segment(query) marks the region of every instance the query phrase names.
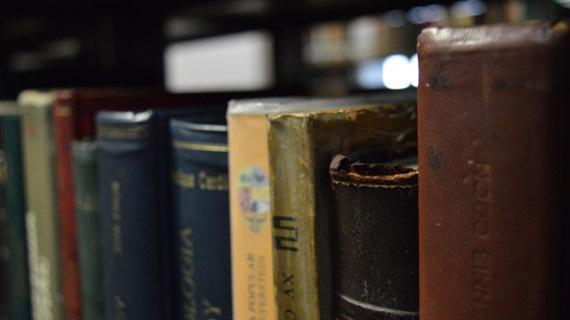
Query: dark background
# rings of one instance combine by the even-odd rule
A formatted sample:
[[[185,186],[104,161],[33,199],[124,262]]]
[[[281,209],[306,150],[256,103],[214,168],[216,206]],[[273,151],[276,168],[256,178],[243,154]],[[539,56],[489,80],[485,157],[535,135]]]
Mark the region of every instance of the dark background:
[[[9,1],[0,10],[0,99],[14,99],[21,90],[28,88],[99,86],[164,86],[163,53],[166,46],[171,43],[248,30],[266,29],[273,35],[274,49],[275,83],[271,90],[282,93],[301,94],[314,92],[311,82],[330,71],[327,66],[314,69],[302,56],[307,30],[320,23],[332,21],[343,22],[365,15],[380,14],[394,9],[409,10],[415,6],[433,4],[452,5],[455,1],[385,0],[168,0],[157,1],[145,0],[131,1],[109,0],[19,0]],[[488,5],[497,7],[514,2],[524,3],[527,13],[516,20],[557,19],[568,16],[568,11],[554,1],[522,1],[485,1]],[[509,21],[502,12],[498,17],[482,17],[474,23]],[[349,87],[348,91],[359,91]],[[171,31],[177,25],[176,32]]]

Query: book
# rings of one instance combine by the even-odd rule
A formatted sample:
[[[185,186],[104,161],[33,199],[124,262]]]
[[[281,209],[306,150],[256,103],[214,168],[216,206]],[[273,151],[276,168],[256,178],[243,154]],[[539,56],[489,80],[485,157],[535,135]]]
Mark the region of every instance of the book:
[[[59,219],[57,213],[54,142],[51,115],[54,97],[53,92],[45,91],[26,90],[20,94],[18,99],[22,112],[22,128],[23,158],[26,205],[26,223],[30,285],[31,293],[32,315],[34,319],[58,320],[63,318],[63,295],[61,283],[61,258],[59,252]]]
[[[493,25],[468,28],[430,28],[423,31],[419,38],[420,82],[418,95],[419,107],[419,168],[421,174],[419,199],[420,219],[420,307],[422,320],[470,319],[562,319],[561,308],[568,303],[568,296],[562,296],[561,289],[569,267],[563,264],[563,248],[569,243],[563,220],[566,215],[567,193],[568,140],[567,135],[569,90],[566,79],[570,69],[567,57],[570,47],[569,25],[564,22],[554,24],[538,22],[521,25]]]
[[[234,319],[277,319],[274,282],[272,243],[272,234],[270,218],[269,180],[268,173],[269,162],[266,115],[272,112],[279,112],[288,103],[299,100],[295,98],[278,98],[276,99],[266,99],[236,100],[230,101],[227,114],[228,126],[229,163],[230,195],[230,224],[232,263],[232,302]]]
[[[81,318],[81,308],[76,224],[75,219],[75,207],[73,183],[74,179],[72,170],[71,145],[73,140],[95,140],[95,114],[101,110],[144,110],[149,108],[172,107],[181,107],[189,105],[206,105],[225,104],[233,94],[168,94],[159,90],[147,89],[93,88],[56,89],[53,113],[57,169],[58,207],[61,223],[61,232],[62,238],[61,247],[63,259],[63,279],[66,314],[68,320]],[[169,259],[164,258],[165,277],[170,274],[170,266]],[[165,295],[170,295],[169,285],[164,288]],[[166,303],[170,303],[171,298],[166,297]],[[246,93],[234,93],[238,96]]]
[[[103,240],[104,288],[105,319],[162,319],[164,314],[161,290],[160,241],[158,209],[158,200],[156,196],[157,177],[153,173],[157,171],[156,147],[153,141],[154,114],[150,111],[136,113],[132,112],[109,112],[100,112],[97,117],[97,137],[99,174],[99,202]]]
[[[1,196],[5,201],[6,233],[2,233],[6,239],[8,259],[6,274],[7,278],[5,283],[8,287],[5,292],[8,296],[7,318],[17,320],[27,320],[31,318],[29,280],[25,217],[25,203],[22,164],[21,120],[20,111],[15,103],[10,103],[5,107],[0,107],[0,122],[2,141],[1,147],[5,166],[5,192]]]
[[[102,254],[101,220],[98,202],[97,167],[97,146],[95,141],[74,141],[71,148],[74,189],[76,224],[78,240],[79,268],[81,287],[81,302],[82,318],[86,320],[99,320],[104,318],[103,291],[103,279]]]
[[[363,149],[347,155],[341,154],[335,156],[330,165],[330,170],[335,210],[333,214],[333,257],[335,273],[334,282],[336,297],[335,317],[339,319],[419,319],[418,218],[418,186],[417,153],[415,146],[402,146],[397,148]]]
[[[132,317],[138,319],[169,318],[172,310],[171,296],[174,289],[171,278],[174,271],[170,263],[172,246],[172,225],[170,163],[169,153],[170,143],[168,120],[172,117],[185,115],[215,112],[223,114],[222,108],[213,106],[171,110],[149,110],[141,112],[115,111],[106,111],[98,113],[97,120],[100,210],[103,240],[104,288],[106,317]]]
[[[170,120],[172,154],[173,214],[174,254],[175,258],[177,291],[177,319],[232,319],[230,230],[229,223],[227,127],[222,113],[219,117],[205,116],[197,116]]]
[[[282,303],[288,293],[288,282],[284,282],[282,274],[275,271],[274,250],[279,242],[273,236],[274,230],[281,228],[274,223],[271,212],[269,158],[268,116],[279,113],[339,109],[351,104],[354,99],[309,99],[292,97],[277,99],[250,99],[230,101],[228,111],[228,137],[230,152],[229,170],[230,184],[230,217],[232,253],[232,289],[234,318],[241,319],[257,318],[268,319],[290,316],[287,305]],[[318,303],[320,293],[311,292],[299,299],[307,299],[311,303],[303,302],[298,303],[314,306],[309,308],[320,310],[322,302],[327,306],[324,310],[330,310],[330,298]],[[358,97],[361,103],[377,100],[376,96]],[[389,99],[400,99],[400,95],[395,95]],[[332,275],[321,275],[327,279]]]
[[[268,115],[269,176],[274,248],[274,267],[279,315],[279,320],[292,316],[305,319],[331,319],[335,298],[333,294],[333,278],[330,237],[332,232],[329,228],[333,211],[328,169],[331,158],[338,152],[350,152],[357,149],[376,146],[389,146],[412,139],[415,135],[415,103],[378,97],[375,103],[358,99],[339,99],[326,102],[328,109],[297,112],[289,112]]]
[[[9,273],[10,253],[7,233],[9,232],[8,223],[6,197],[7,175],[7,168],[5,156],[3,149],[4,134],[1,121],[0,124],[0,149],[0,175],[0,319],[8,319],[10,316],[9,289]],[[5,111],[10,112],[11,106],[8,102],[0,102],[0,118]]]

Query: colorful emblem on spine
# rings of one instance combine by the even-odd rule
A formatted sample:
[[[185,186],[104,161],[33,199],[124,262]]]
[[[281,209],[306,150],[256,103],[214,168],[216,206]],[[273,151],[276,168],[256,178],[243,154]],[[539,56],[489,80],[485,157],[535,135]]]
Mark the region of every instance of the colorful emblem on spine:
[[[257,233],[261,232],[263,226],[268,219],[270,213],[269,180],[267,174],[266,175],[260,167],[247,167],[241,171],[238,180],[238,198],[242,215],[249,228],[253,233]]]

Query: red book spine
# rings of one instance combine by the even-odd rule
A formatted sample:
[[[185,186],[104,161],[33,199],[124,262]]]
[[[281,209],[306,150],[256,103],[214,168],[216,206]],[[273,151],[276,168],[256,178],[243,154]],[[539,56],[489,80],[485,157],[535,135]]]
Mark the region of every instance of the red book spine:
[[[67,98],[60,95],[57,97],[53,112],[54,132],[55,140],[57,171],[57,198],[61,227],[61,235],[62,275],[64,298],[64,303],[66,319],[71,320],[77,320],[81,319],[81,303],[79,269],[78,261],[77,240],[74,199],[71,154],[71,143],[74,137],[73,116],[73,111]]]

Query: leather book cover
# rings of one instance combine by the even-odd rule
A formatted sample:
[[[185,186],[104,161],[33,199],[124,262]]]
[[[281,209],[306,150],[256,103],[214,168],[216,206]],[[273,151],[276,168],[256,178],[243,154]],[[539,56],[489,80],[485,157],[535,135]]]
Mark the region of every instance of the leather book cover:
[[[25,203],[22,162],[21,121],[20,111],[15,104],[6,112],[2,112],[0,123],[3,140],[1,148],[4,154],[6,175],[5,198],[6,229],[7,245],[9,261],[7,265],[7,282],[8,308],[9,312],[8,319],[21,320],[29,320],[31,315],[29,277],[25,217]]]
[[[83,320],[99,320],[104,318],[103,295],[102,241],[98,201],[97,168],[97,146],[95,141],[73,141],[71,148],[74,186],[76,223],[78,242],[79,266],[81,286],[81,305]]]
[[[173,223],[176,294],[176,319],[196,319],[200,320],[217,319],[232,320],[230,231],[229,220],[227,126],[222,112],[217,117],[208,115],[188,117],[170,120],[172,166],[171,173],[173,213]]]
[[[570,32],[568,23],[546,23],[539,22],[521,25],[493,25],[468,28],[430,28],[423,31],[419,38],[420,83],[418,95],[419,105],[420,231],[420,307],[422,320],[467,320],[492,319],[511,320],[568,319],[559,312],[570,301],[560,293],[564,273],[568,276],[568,268],[563,268],[563,246],[568,244],[568,231],[563,229],[563,220],[567,213],[568,124],[569,72]]]
[[[335,210],[333,214],[333,252],[334,280],[336,296],[336,318],[349,320],[396,319],[419,320],[418,212],[418,188],[417,151],[415,147],[380,149],[364,149],[348,155],[340,154],[334,157],[330,165],[330,170]]]
[[[77,234],[75,216],[75,207],[71,153],[71,145],[73,140],[93,140],[95,133],[95,114],[100,110],[142,110],[150,108],[196,106],[219,104],[225,104],[231,96],[227,94],[190,94],[186,95],[174,94],[168,94],[157,90],[96,88],[85,89],[63,89],[55,91],[53,114],[56,152],[58,200],[62,239],[61,246],[63,262],[63,280],[66,314],[67,320],[77,320],[81,318],[80,283],[77,246]]]
[[[54,96],[52,92],[46,92],[27,90],[20,94],[18,101],[22,111],[22,132],[25,193],[27,207],[26,216],[26,224],[31,293],[32,315],[34,319],[57,320],[63,319],[63,295],[61,283],[61,266],[59,230],[59,217],[57,213],[56,185],[55,176],[55,150],[51,114]]]
[[[272,203],[273,245],[275,282],[280,320],[292,316],[304,319],[332,319],[334,302],[331,264],[330,219],[333,208],[328,171],[328,166],[333,156],[339,152],[349,152],[355,149],[379,145],[389,145],[415,137],[415,102],[387,102],[378,96],[376,104],[358,99],[342,99],[323,102],[326,108],[319,110],[301,110],[268,115],[270,196]]]

